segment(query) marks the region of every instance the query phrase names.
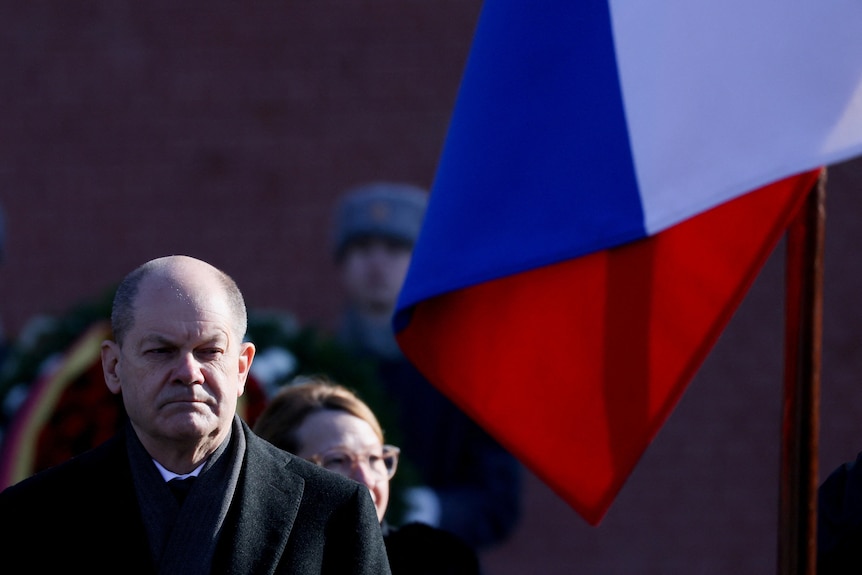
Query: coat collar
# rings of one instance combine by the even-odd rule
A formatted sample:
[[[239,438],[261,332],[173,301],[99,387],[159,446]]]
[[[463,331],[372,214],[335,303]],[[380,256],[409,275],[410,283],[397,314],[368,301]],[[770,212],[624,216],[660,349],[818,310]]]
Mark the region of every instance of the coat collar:
[[[242,431],[246,439],[247,449],[241,479],[234,497],[233,506],[242,512],[236,514],[237,520],[233,535],[223,539],[222,544],[230,545],[234,549],[243,549],[243,553],[233,553],[228,573],[273,573],[284,551],[299,510],[305,483],[304,479],[291,471],[288,466],[294,456],[272,446],[253,434],[246,424],[242,421]]]

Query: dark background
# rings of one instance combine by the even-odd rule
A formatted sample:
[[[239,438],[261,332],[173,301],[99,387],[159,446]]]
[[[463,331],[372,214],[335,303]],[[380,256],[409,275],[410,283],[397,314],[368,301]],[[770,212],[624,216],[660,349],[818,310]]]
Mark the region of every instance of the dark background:
[[[0,269],[0,311],[7,334],[14,337],[41,314],[61,314],[82,301],[99,296],[130,269],[152,257],[181,252],[208,260],[237,277],[251,307],[291,311],[303,322],[332,328],[342,300],[328,246],[332,202],[346,187],[372,179],[395,179],[430,186],[481,4],[478,0],[301,1],[144,3],[106,0],[98,2],[4,2],[0,7],[0,195],[6,218],[6,254]],[[483,555],[488,575],[597,573],[676,574],[776,573],[778,551],[778,486],[783,366],[784,244],[771,258],[682,401],[643,458],[601,525],[592,528],[529,473],[523,522],[511,541]],[[862,266],[856,257],[862,237],[857,215],[862,205],[862,160],[831,167],[828,183],[820,476],[862,449],[862,390],[858,389],[860,363]]]

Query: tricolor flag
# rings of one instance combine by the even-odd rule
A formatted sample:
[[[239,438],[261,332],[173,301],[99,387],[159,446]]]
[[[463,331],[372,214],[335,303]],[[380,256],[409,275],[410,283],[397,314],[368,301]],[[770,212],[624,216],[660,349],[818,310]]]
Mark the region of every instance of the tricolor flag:
[[[576,0],[487,0],[481,15],[424,222],[394,321],[399,343],[416,367],[593,524],[598,523],[710,350],[824,166],[862,153],[862,3],[855,0]]]

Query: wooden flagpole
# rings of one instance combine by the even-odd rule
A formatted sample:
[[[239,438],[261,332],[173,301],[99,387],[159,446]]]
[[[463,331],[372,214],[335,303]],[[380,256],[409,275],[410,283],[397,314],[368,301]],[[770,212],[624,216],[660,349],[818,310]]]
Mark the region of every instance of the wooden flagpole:
[[[787,235],[786,286],[785,363],[779,514],[779,575],[816,575],[816,529],[818,470],[819,405],[822,338],[822,290],[825,225],[825,195],[826,175],[824,171],[789,228]]]

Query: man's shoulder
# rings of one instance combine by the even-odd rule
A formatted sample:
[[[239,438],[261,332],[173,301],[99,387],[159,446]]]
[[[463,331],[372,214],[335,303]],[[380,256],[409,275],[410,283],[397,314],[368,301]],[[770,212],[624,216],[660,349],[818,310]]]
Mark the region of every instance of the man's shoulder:
[[[101,479],[109,480],[106,474],[110,474],[115,481],[117,467],[122,465],[124,461],[123,442],[115,437],[100,445],[71,459],[26,478],[7,488],[1,494],[4,498],[17,497],[33,494],[43,497],[65,497],[69,494],[81,493],[82,485],[98,485]]]
[[[40,538],[62,537],[69,546],[89,532],[96,533],[102,524],[128,509],[128,502],[133,496],[131,481],[122,479],[131,472],[123,471],[122,465],[116,443],[112,441],[63,463],[35,474],[5,489],[0,495],[0,514],[5,520],[0,528],[3,538],[27,549]]]
[[[358,483],[326,470],[306,460],[273,445],[255,434],[246,427],[247,454],[250,476],[258,480],[265,480],[270,482],[289,481],[298,481],[306,484],[304,489],[324,489],[334,494],[340,491],[346,494],[355,492]]]
[[[857,513],[862,511],[862,453],[854,460],[843,463],[829,473],[827,477],[818,488],[818,495],[821,507],[843,507],[849,505],[855,507]]]

